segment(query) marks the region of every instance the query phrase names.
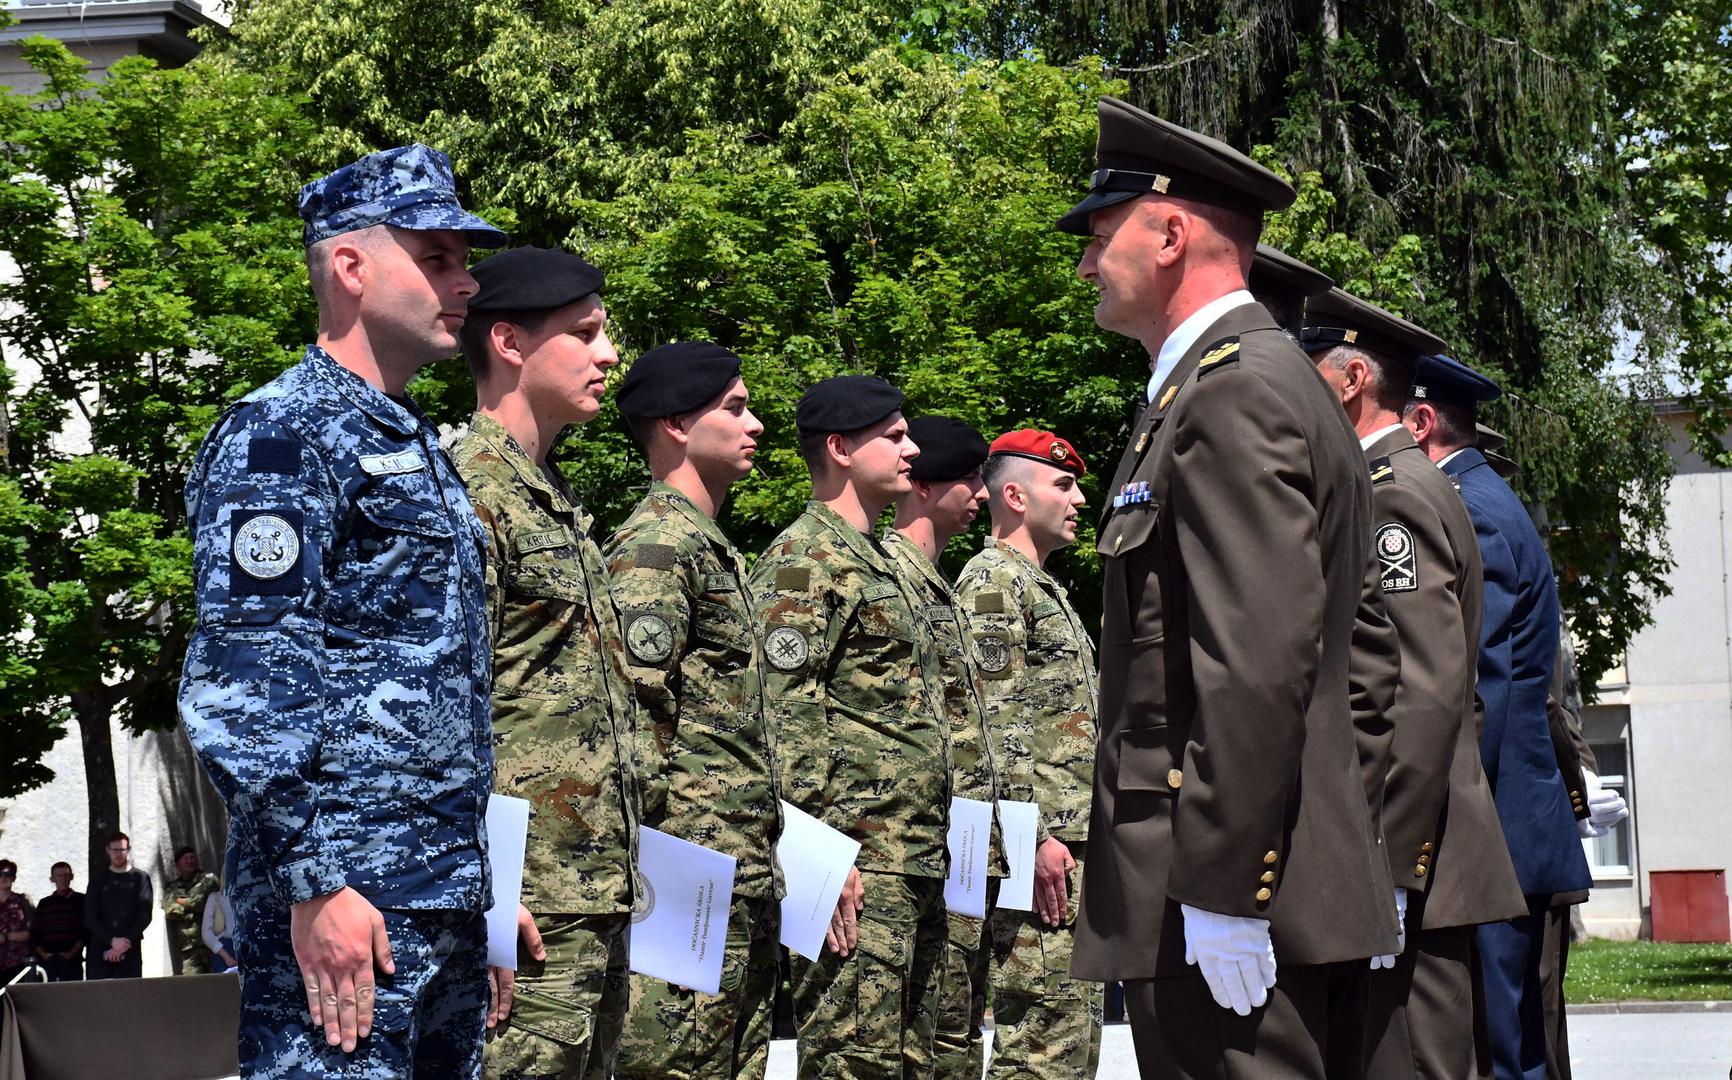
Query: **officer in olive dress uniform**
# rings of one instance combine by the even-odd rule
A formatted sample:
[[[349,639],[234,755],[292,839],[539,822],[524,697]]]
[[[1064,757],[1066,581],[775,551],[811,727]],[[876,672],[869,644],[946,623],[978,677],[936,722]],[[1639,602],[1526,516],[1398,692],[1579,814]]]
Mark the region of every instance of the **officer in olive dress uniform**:
[[[1560,630],[1560,614],[1552,568],[1542,540],[1521,503],[1474,445],[1476,404],[1501,394],[1495,382],[1442,355],[1421,358],[1403,420],[1427,455],[1456,481],[1475,528],[1484,567],[1484,610],[1477,661],[1479,694],[1484,704],[1481,756],[1527,908],[1518,918],[1482,925],[1476,931],[1492,1073],[1500,1080],[1539,1080],[1546,1076],[1548,1045],[1541,988],[1547,921],[1567,918],[1567,907],[1553,907],[1554,895],[1590,889],[1592,882],[1576,829],[1572,801],[1551,744],[1546,707]]]
[[[1312,266],[1267,244],[1259,243],[1256,248],[1247,287],[1255,299],[1267,309],[1281,327],[1297,339],[1303,330],[1307,299],[1325,294],[1333,287],[1333,280]]]
[[[1381,819],[1398,905],[1406,920],[1405,949],[1393,963],[1370,976],[1367,1075],[1390,1080],[1468,1076],[1474,1068],[1471,955],[1474,925],[1517,916],[1525,910],[1480,760],[1474,692],[1483,578],[1472,523],[1453,485],[1426,457],[1399,421],[1418,359],[1441,348],[1443,342],[1404,319],[1337,289],[1310,300],[1301,343],[1338,396],[1361,439],[1371,479],[1380,588],[1399,635],[1400,659],[1394,739]]]
[[[1368,958],[1399,951],[1391,893],[1359,762],[1349,674],[1352,639],[1371,556],[1371,489],[1351,426],[1310,362],[1245,288],[1262,213],[1291,204],[1293,188],[1237,151],[1108,97],[1099,106],[1098,166],[1088,196],[1060,220],[1061,229],[1093,237],[1077,273],[1100,290],[1097,323],[1143,341],[1152,360],[1151,400],[1116,471],[1097,544],[1105,566],[1099,751],[1073,972],[1091,979],[1124,981],[1143,1077],[1357,1075]]]

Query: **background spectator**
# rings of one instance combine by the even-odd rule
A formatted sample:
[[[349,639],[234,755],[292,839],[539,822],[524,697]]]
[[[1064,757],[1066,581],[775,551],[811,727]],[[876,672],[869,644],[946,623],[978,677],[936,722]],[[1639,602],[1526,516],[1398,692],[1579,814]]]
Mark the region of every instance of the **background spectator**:
[[[50,981],[77,981],[83,979],[83,955],[88,936],[84,918],[85,895],[72,890],[73,870],[68,862],[56,862],[51,868],[50,879],[55,889],[37,904],[31,931],[31,944]]]
[[[172,966],[175,974],[199,974],[211,972],[212,953],[205,945],[201,935],[202,923],[208,898],[220,889],[217,876],[201,871],[198,855],[192,846],[182,846],[175,853],[176,878],[165,889],[165,919]]]
[[[234,912],[220,886],[211,893],[204,907],[201,930],[204,943],[211,956],[210,969],[211,973],[224,973],[237,967],[233,946],[235,919]]]
[[[130,842],[126,834],[117,832],[111,836],[107,846],[110,866],[94,880],[86,897],[85,920],[92,945],[88,968],[88,979],[138,977],[142,974],[141,937],[154,915],[153,906],[154,890],[149,877],[130,865]]]
[[[0,985],[8,982],[28,964],[30,957],[29,943],[32,908],[26,896],[13,890],[17,874],[17,865],[10,860],[0,858]]]

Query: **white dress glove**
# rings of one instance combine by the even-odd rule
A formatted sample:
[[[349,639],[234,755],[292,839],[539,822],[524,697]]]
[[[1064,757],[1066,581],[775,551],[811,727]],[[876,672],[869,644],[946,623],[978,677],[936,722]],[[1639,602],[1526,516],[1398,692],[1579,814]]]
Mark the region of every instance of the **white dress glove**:
[[[1405,949],[1405,919],[1408,902],[1407,890],[1398,886],[1394,890],[1395,907],[1398,919],[1398,953],[1371,957],[1370,968],[1373,970],[1393,968],[1397,958]]]
[[[1610,830],[1627,817],[1629,812],[1626,801],[1616,791],[1603,787],[1599,777],[1591,771],[1583,768],[1582,773],[1585,793],[1590,817],[1577,821],[1578,834],[1583,838],[1594,838],[1606,835]]]
[[[1267,920],[1218,914],[1181,904],[1186,945],[1186,962],[1197,965],[1218,1005],[1246,1017],[1254,1007],[1263,1007],[1276,980],[1276,963]]]

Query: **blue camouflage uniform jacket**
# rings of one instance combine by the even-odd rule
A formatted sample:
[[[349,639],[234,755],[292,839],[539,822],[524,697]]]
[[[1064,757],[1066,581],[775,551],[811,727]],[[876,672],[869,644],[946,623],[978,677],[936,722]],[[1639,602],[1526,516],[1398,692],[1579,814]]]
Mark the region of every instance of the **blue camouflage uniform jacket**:
[[[428,420],[410,402],[386,396],[314,345],[301,363],[229,408],[200,448],[185,491],[193,539],[197,617],[178,698],[183,725],[230,812],[230,856],[265,876],[283,904],[296,903],[349,885],[379,908],[483,910],[489,897],[482,821],[492,780],[490,676],[483,569],[485,539],[462,484]]]

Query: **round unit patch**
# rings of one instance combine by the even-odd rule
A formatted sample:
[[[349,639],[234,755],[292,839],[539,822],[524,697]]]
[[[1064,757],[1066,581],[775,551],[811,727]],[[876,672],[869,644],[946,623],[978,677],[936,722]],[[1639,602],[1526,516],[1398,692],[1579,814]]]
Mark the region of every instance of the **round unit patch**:
[[[977,638],[980,668],[986,673],[995,674],[1004,670],[1009,664],[1011,657],[1010,648],[1005,638],[987,635]]]
[[[765,656],[773,666],[782,671],[792,671],[803,667],[808,660],[810,651],[806,635],[796,628],[789,626],[778,626],[765,637]]]
[[[1412,546],[1411,535],[1403,525],[1391,523],[1382,527],[1376,537],[1380,556],[1388,560],[1396,560],[1406,557]]]
[[[246,573],[259,580],[271,580],[282,576],[293,568],[298,558],[300,542],[295,530],[284,518],[269,514],[259,514],[249,519],[234,532],[233,553],[236,564]]]
[[[633,656],[645,664],[654,665],[663,662],[672,654],[674,646],[672,628],[666,618],[654,613],[643,613],[636,616],[629,622],[625,634],[626,643]]]

